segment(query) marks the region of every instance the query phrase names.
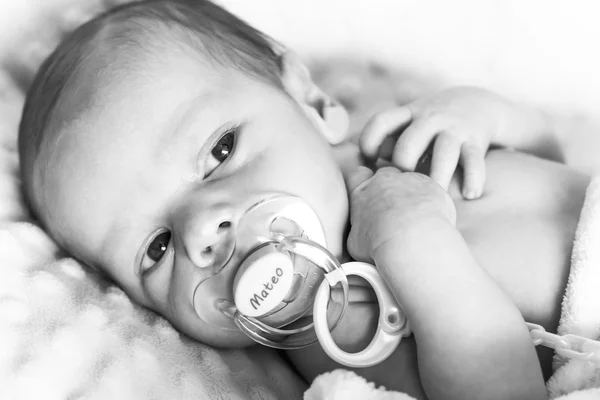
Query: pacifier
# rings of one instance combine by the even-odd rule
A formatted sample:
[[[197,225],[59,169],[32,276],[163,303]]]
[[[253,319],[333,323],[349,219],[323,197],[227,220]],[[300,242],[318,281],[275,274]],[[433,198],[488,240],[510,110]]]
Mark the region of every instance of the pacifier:
[[[219,298],[213,304],[223,317],[232,321],[239,329],[256,342],[273,348],[286,349],[302,348],[318,341],[328,355],[337,362],[352,367],[365,367],[377,364],[389,356],[397,347],[402,337],[410,335],[410,328],[403,312],[374,266],[360,262],[340,263],[326,248],[324,232],[318,217],[309,205],[297,197],[288,195],[276,195],[253,205],[244,214],[235,228],[235,248],[229,264],[220,270],[232,275],[231,298]],[[348,353],[340,349],[334,341],[331,334],[343,317],[349,302],[349,286],[347,276],[356,275],[366,280],[373,288],[379,302],[380,314],[377,331],[371,343],[362,351],[355,353]],[[199,317],[205,319],[205,303],[200,303],[199,289],[204,281],[199,283],[194,293],[194,307]],[[331,295],[333,290],[341,292],[341,301],[334,301]],[[218,279],[221,272],[208,279]]]

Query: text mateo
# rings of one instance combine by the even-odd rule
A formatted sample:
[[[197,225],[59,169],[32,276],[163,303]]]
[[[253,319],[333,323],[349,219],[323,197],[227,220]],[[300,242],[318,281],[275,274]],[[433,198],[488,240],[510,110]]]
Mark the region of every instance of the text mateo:
[[[263,284],[264,288],[258,293],[255,292],[250,299],[250,303],[255,310],[258,310],[261,304],[269,295],[274,289],[277,284],[284,273],[280,267],[275,270],[275,275],[272,276],[269,282]]]

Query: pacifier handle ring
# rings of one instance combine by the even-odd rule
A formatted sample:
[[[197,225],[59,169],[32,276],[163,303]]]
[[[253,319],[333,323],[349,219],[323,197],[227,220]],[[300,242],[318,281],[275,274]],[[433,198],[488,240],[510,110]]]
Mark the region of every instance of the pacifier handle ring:
[[[367,347],[358,353],[349,353],[340,349],[335,342],[328,327],[327,318],[327,309],[330,292],[331,278],[338,279],[335,277],[328,277],[322,282],[317,292],[313,309],[313,316],[316,334],[321,345],[328,356],[339,363],[349,367],[368,367],[380,363],[393,353],[402,339],[410,334],[410,328],[406,317],[383,279],[374,266],[363,262],[352,262],[341,265],[341,268],[346,276],[355,275],[365,279],[374,289],[379,305],[380,312],[377,330],[373,338]]]

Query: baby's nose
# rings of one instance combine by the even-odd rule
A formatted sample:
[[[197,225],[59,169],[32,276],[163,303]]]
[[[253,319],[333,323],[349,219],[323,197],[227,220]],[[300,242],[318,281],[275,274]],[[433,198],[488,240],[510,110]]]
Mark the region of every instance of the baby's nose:
[[[231,256],[235,246],[232,223],[229,218],[212,218],[200,224],[195,233],[187,235],[186,242],[186,249],[189,257],[193,264],[200,268],[212,268],[214,273],[223,268]]]

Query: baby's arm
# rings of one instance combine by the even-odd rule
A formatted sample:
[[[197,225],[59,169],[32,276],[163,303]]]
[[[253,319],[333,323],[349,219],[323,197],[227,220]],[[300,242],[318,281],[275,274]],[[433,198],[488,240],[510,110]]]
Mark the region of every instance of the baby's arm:
[[[374,253],[374,261],[408,316],[415,336],[422,385],[430,399],[528,399],[545,398],[545,390],[539,362],[526,326],[517,308],[476,262],[457,230],[446,221],[434,218],[415,225],[401,236],[387,242]]]
[[[462,165],[464,172],[463,197],[476,198],[482,194],[485,177],[484,158],[489,145],[513,148],[545,158],[562,161],[562,156],[556,133],[550,118],[539,110],[520,105],[484,89],[472,87],[455,87],[406,105],[380,113],[365,126],[360,138],[361,151],[368,159],[385,158],[404,171],[415,171],[424,154],[430,151],[432,156],[430,176],[446,189],[457,165]]]
[[[348,249],[358,259],[373,260],[406,313],[415,336],[421,381],[429,399],[527,399],[546,398],[545,387],[535,350],[527,329],[518,309],[477,263],[457,229],[453,226],[454,216],[452,203],[442,189],[428,178],[418,174],[404,174],[392,168],[384,168],[370,178],[368,173],[363,171],[368,179],[352,192],[352,228]]]

